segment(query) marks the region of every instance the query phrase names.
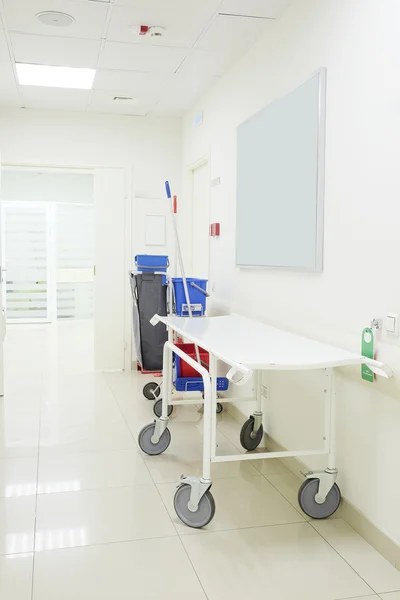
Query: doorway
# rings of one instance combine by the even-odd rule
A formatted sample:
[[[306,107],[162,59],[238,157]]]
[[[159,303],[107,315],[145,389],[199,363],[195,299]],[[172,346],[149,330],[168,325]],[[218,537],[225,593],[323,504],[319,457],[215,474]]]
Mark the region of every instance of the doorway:
[[[44,171],[4,169],[2,183],[2,251],[5,268],[3,295],[7,323],[50,323],[60,319],[93,318],[94,229],[93,174],[59,173]]]
[[[192,250],[193,262],[192,276],[200,278],[209,279],[210,270],[210,185],[209,164],[208,160],[204,159],[191,168],[192,174],[192,178],[193,218],[192,222],[193,242]]]
[[[131,170],[125,167],[98,167],[4,166],[2,172],[1,204],[6,203],[5,211],[21,222],[25,220],[25,233],[12,241],[19,251],[14,250],[9,273],[2,268],[3,280],[7,288],[0,298],[8,305],[13,321],[9,328],[20,328],[21,323],[34,323],[34,327],[46,328],[49,323],[55,333],[63,323],[71,332],[84,322],[90,326],[94,369],[100,371],[117,371],[131,368],[130,331],[130,292],[127,274],[131,260],[130,245],[130,214],[132,191]],[[0,229],[2,236],[0,251],[5,250],[6,233],[3,224]],[[32,264],[25,265],[24,273],[20,264],[27,256]],[[0,371],[3,361],[3,347],[0,339]],[[23,181],[25,185],[25,194],[21,188]],[[12,299],[20,301],[12,303]],[[86,190],[83,181],[87,183]]]

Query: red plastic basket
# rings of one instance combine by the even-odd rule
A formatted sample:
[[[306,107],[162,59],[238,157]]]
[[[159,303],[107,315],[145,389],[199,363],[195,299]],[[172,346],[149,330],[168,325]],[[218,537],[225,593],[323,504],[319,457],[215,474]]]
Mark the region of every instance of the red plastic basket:
[[[180,372],[180,377],[185,378],[200,377],[199,372],[192,368],[188,363],[181,359]],[[196,352],[194,344],[176,344],[179,349],[180,349],[191,358],[196,360]],[[202,366],[208,369],[209,365],[209,353],[203,349],[199,348],[200,360]]]

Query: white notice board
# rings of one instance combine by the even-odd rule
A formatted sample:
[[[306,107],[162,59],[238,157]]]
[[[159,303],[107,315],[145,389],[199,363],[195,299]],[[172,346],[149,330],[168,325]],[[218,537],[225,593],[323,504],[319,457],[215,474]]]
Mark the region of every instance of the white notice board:
[[[323,259],[323,226],[326,69],[320,69],[317,74],[286,96],[274,102],[240,125],[237,132],[237,165],[236,264],[240,267],[267,267],[311,271],[322,271]]]

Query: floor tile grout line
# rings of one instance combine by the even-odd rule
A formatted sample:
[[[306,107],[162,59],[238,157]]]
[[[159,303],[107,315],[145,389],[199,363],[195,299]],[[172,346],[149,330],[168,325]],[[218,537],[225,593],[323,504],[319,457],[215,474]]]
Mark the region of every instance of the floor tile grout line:
[[[33,600],[34,596],[35,563],[36,553],[36,541],[37,519],[38,497],[39,476],[40,448],[41,432],[42,410],[43,406],[44,384],[44,370],[42,370],[41,383],[41,396],[39,408],[39,420],[38,441],[37,458],[36,481],[35,509],[34,518],[33,552],[32,565],[31,599]]]
[[[149,537],[119,540],[108,541],[104,542],[99,542],[91,544],[53,548],[45,548],[42,550],[36,550],[34,554],[42,555],[46,553],[54,552],[89,548],[96,547],[100,547],[118,544],[125,544],[136,543],[166,539],[176,539],[180,536],[177,534],[175,535],[166,535],[154,537],[154,536]],[[0,555],[1,556],[17,556],[17,554],[8,554],[6,555]]]
[[[107,378],[103,372],[104,379],[109,390],[120,412],[122,418],[126,425],[135,445],[135,447],[139,449],[139,446],[136,439],[135,438],[129,425],[125,415],[118,401],[117,395],[112,388]],[[142,457],[143,462],[145,462],[143,458]]]
[[[138,447],[135,443],[134,446],[131,446],[123,448],[113,448],[91,449],[93,450],[87,449],[78,450],[64,451],[58,451],[54,452],[51,456],[55,457],[72,455],[73,454],[92,454],[100,452],[113,452],[122,451],[120,452],[131,450]],[[44,451],[44,457],[46,457],[46,450],[48,453],[49,449],[47,448],[42,448],[42,454]],[[22,458],[28,458],[27,456]]]
[[[267,475],[264,474],[260,472],[261,474],[274,489],[279,493],[281,497],[295,509],[304,520],[306,522],[310,522],[309,520],[305,518],[303,513],[298,505],[296,506],[286,498],[282,492],[268,479]]]
[[[356,574],[375,594],[377,593],[365,580],[355,569],[326,539],[313,525],[313,519],[309,520],[305,519],[305,520],[312,528],[335,552]],[[302,516],[303,516],[302,512],[288,500],[272,482],[268,480],[267,476],[263,474],[263,475],[267,480],[280,494],[296,511]],[[342,517],[337,517],[340,518]]]
[[[340,598],[336,598],[333,600],[364,600],[365,598],[369,599],[369,598],[373,599],[374,598],[378,598],[378,600],[380,600],[380,596],[375,594],[371,595],[369,594],[366,596],[361,596]]]
[[[129,431],[134,442],[135,446],[140,453],[140,448],[131,430],[124,414],[118,401],[117,395],[112,388],[106,377],[105,376],[105,381],[119,409],[122,417]],[[148,466],[147,466],[146,462],[142,456],[141,457],[144,465],[150,477],[152,484],[156,491],[160,498],[161,497],[160,493]],[[177,535],[179,535],[166,507],[165,508],[166,512],[175,530]],[[163,505],[165,506],[163,502],[162,500]]]
[[[377,593],[372,587],[357,571],[348,561],[345,557],[341,555],[339,551],[315,528],[313,521],[309,521],[309,523],[312,528],[334,551],[352,570],[369,588],[374,594],[378,594]]]
[[[153,483],[151,480],[150,482],[138,484],[107,485],[103,485],[98,487],[83,488],[78,490],[65,490],[50,492],[40,493],[36,494],[41,498],[46,497],[53,497],[58,495],[69,494],[76,494],[82,492],[103,492],[109,490],[134,489],[138,488],[141,489],[147,487],[152,487]]]
[[[248,530],[274,528],[289,526],[298,525],[308,525],[308,523],[304,521],[292,521],[285,523],[278,523],[266,525],[241,526],[237,527],[228,528],[212,530],[199,529],[197,533],[178,533],[178,535],[184,539],[189,538],[193,536],[204,535],[208,535],[238,531],[243,531]]]
[[[217,481],[223,481],[240,479],[244,479],[244,477],[239,475],[234,475],[236,476],[226,477],[212,477],[212,479],[213,483]],[[170,485],[175,484],[179,485],[179,480],[174,479],[176,480],[172,481],[155,481],[156,486],[157,485]],[[258,474],[246,474],[246,477],[253,478],[259,478],[262,476],[261,475],[257,473]],[[150,462],[146,460],[145,460],[145,462]]]
[[[186,548],[180,535],[178,533],[178,538],[181,545],[186,555],[195,575],[203,592],[206,599],[209,600],[209,596],[208,596],[201,580],[200,576],[195,567],[190,557]]]
[[[155,484],[157,492],[175,530],[177,534],[178,538],[183,550],[186,555],[195,575],[204,594],[206,599],[209,600],[209,598],[204,588],[199,575],[196,570],[184,545],[178,530],[170,514],[169,513],[168,508],[158,488],[158,484]]]
[[[170,520],[179,538],[179,534],[166,506],[158,488],[158,484],[155,481],[147,464],[147,461],[142,457],[143,462],[151,479],[159,497],[160,497],[161,501]],[[126,420],[120,407],[121,414],[122,414],[129,429],[131,433],[131,434],[133,438],[133,435]],[[119,407],[119,405],[117,398],[110,386],[109,386],[112,394],[113,394],[118,405]],[[140,452],[140,448],[138,444],[135,439],[135,441]],[[109,385],[108,381],[107,380],[107,385]]]
[[[178,537],[183,538],[189,538],[193,536],[208,535],[233,532],[236,531],[242,531],[258,529],[265,529],[294,526],[304,526],[309,525],[309,523],[296,521],[284,523],[278,523],[267,525],[259,525],[213,530],[199,530],[198,533],[189,533],[185,534],[179,533],[174,523],[170,517],[176,531],[176,535],[153,536],[147,537],[143,537],[125,540],[117,540],[105,542],[100,542],[91,544],[72,546],[67,546],[59,548],[46,549],[42,550],[37,550],[33,552],[23,553],[12,553],[0,554],[0,556],[17,556],[23,554],[33,554],[31,553],[41,554],[45,552],[49,552],[61,550],[72,550],[78,548],[86,548],[94,546],[103,546],[112,544],[141,542],[141,541],[165,539],[168,538],[175,539]],[[165,508],[167,508],[162,498],[161,499]]]
[[[158,487],[160,485],[166,482],[161,483],[157,483],[152,475],[147,463],[149,462],[143,459],[145,465],[154,484],[161,501],[178,537],[180,543],[186,555],[196,577],[203,592],[206,599],[208,600],[208,596],[204,588],[199,575],[196,570],[192,562],[177,528],[175,524],[173,519],[170,514]],[[168,482],[167,485],[168,485],[176,482]],[[229,440],[222,434],[225,439],[229,442]],[[200,449],[200,459],[201,457],[201,447]],[[116,399],[116,400],[118,404],[118,400]],[[129,427],[128,422],[127,425]]]

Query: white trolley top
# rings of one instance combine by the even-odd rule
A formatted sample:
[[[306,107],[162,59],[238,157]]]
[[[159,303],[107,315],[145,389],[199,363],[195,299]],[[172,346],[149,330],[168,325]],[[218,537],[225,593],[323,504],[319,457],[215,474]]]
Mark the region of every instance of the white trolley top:
[[[239,363],[250,369],[271,370],[303,370],[318,369],[351,365],[366,364],[377,374],[389,378],[392,374],[391,370],[382,363],[336,347],[287,332],[254,320],[235,315],[196,318],[168,317],[161,317],[156,315],[153,321],[163,323],[187,340],[214,354],[218,358],[230,364]]]

